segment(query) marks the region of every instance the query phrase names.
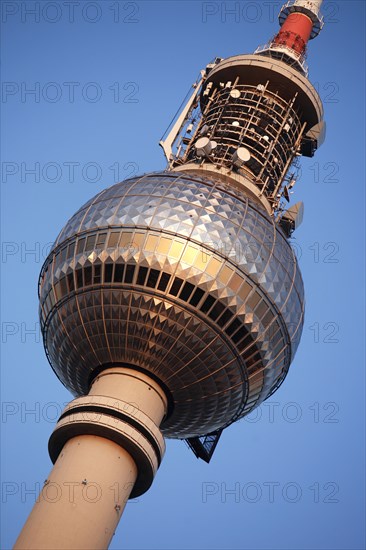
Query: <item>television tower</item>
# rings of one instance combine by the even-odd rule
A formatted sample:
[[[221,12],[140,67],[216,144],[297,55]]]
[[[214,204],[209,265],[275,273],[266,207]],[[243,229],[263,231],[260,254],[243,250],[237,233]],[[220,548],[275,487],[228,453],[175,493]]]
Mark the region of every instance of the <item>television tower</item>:
[[[307,78],[306,44],[322,30],[321,0],[286,2],[279,15],[281,30],[266,46],[258,48],[254,54],[213,60],[202,72],[183,108],[160,143],[169,162],[166,171],[134,177],[105,189],[81,207],[60,232],[41,270],[39,283],[40,315],[45,350],[50,363],[60,380],[76,397],[64,410],[49,440],[49,453],[54,466],[45,483],[42,492],[15,544],[16,549],[107,549],[128,499],[141,495],[150,487],[165,452],[164,437],[185,439],[197,457],[209,461],[223,429],[252,411],[277,390],[285,378],[301,337],[304,311],[303,281],[288,238],[302,221],[303,203],[286,208],[297,174],[299,156],[312,156],[325,138],[321,99]]]

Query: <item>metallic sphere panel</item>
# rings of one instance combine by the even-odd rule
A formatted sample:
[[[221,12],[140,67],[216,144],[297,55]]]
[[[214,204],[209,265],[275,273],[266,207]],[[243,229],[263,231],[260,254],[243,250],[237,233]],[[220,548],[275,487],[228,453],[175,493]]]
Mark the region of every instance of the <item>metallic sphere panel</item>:
[[[169,389],[174,406],[172,412],[161,427],[165,436],[184,438],[204,434],[228,425],[256,407],[276,389],[286,375],[300,338],[303,321],[303,284],[293,251],[279,228],[260,206],[214,177],[202,177],[186,172],[162,172],[129,179],[104,190],[82,207],[69,221],[59,235],[42,269],[40,280],[40,313],[45,348],[52,366],[63,383],[77,396],[87,393],[94,372],[105,365],[116,364],[134,365],[155,376]]]

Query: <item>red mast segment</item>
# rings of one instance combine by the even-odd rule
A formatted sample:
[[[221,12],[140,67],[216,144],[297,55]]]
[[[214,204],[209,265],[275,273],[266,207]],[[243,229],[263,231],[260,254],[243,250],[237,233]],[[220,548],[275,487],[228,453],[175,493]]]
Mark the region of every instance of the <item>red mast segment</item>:
[[[286,19],[279,32],[274,39],[272,43],[274,45],[282,45],[290,48],[300,54],[304,53],[312,32],[313,26],[313,22],[306,14],[296,12],[298,13],[291,13]]]
[[[316,37],[323,27],[323,18],[320,13],[320,8],[323,0],[291,0],[282,6],[279,16],[279,21],[281,28],[279,32],[267,45],[258,47],[254,54],[265,55],[282,61],[290,65],[306,76],[308,71],[305,59],[308,41]]]

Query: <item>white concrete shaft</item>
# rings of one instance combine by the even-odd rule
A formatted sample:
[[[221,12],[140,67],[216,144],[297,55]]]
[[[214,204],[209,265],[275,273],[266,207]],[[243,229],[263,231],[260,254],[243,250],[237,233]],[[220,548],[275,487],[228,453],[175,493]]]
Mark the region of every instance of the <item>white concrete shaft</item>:
[[[88,435],[79,435],[69,439],[63,448],[24,527],[14,545],[14,549],[45,550],[102,550],[108,547],[135,482],[138,474],[137,466],[129,453],[117,444],[103,437]],[[145,375],[132,370],[119,367],[102,372],[93,383],[90,394],[107,396],[120,399],[137,407],[159,425],[167,410],[167,401],[163,392],[157,384]]]
[[[15,545],[15,549],[51,550],[56,549],[84,550],[89,549],[104,549],[108,547],[137,476],[137,468],[131,456],[116,443],[96,436],[83,435],[70,439],[64,446]]]
[[[94,381],[88,395],[101,395],[123,400],[131,404],[144,413],[158,426],[159,426],[167,411],[167,399],[160,386],[149,377],[142,373],[128,368],[116,367],[102,371]]]

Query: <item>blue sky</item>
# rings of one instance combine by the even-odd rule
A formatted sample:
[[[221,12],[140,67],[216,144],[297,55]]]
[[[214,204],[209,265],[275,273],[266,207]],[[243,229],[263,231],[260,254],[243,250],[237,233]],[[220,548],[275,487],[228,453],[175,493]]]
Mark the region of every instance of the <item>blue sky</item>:
[[[37,281],[41,265],[53,240],[68,218],[96,192],[131,175],[161,169],[166,165],[158,142],[199,71],[213,58],[251,52],[274,35],[278,28],[276,17],[282,2],[167,2],[129,2],[104,0],[97,2],[2,2],[2,240],[2,511],[1,548],[10,549],[34,502],[35,494],[51,468],[46,445],[54,423],[71,396],[54,375],[47,362],[37,328],[38,316]],[[129,503],[110,548],[115,549],[190,549],[357,550],[365,547],[364,499],[365,449],[364,279],[365,83],[365,3],[361,1],[324,1],[325,28],[309,49],[310,79],[317,87],[324,102],[328,138],[314,158],[302,160],[302,177],[292,197],[305,203],[304,223],[293,236],[306,288],[306,318],[302,342],[284,385],[258,411],[225,431],[210,466],[196,460],[181,441],[167,441],[167,453],[151,490],[135,502]]]

